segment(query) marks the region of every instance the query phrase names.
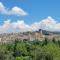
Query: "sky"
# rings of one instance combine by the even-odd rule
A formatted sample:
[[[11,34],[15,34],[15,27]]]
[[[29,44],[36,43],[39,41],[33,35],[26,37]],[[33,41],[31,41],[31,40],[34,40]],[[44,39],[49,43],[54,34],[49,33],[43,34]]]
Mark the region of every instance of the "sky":
[[[13,32],[28,31],[34,31],[39,29],[43,29],[51,31],[60,31],[60,0],[0,0],[0,33],[9,32]]]

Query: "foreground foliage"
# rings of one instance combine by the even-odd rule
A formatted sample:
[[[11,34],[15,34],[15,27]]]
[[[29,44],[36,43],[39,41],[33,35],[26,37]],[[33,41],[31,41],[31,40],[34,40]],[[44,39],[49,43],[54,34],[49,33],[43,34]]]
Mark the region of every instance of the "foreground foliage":
[[[24,42],[20,41],[17,41],[17,39],[14,43],[6,44],[0,44],[0,60],[60,60],[60,41],[53,41],[55,40],[50,41],[46,39],[44,41],[40,41],[36,40],[32,41],[22,41]]]

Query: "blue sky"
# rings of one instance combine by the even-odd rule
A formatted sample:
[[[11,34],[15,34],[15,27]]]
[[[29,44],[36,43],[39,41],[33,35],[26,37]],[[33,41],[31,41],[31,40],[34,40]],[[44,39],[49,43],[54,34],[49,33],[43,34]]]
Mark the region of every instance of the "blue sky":
[[[16,16],[8,16],[0,14],[0,19],[1,21],[7,19],[13,19],[13,21],[18,20],[16,19],[21,19],[26,21],[26,23],[33,23],[35,21],[39,21],[44,18],[48,16],[51,16],[60,21],[60,0],[0,0],[0,2],[2,2],[6,7],[11,8],[14,6],[16,6],[20,7],[26,11],[27,11],[28,15],[29,16],[18,16],[20,17]]]
[[[16,6],[22,9],[26,12],[27,12],[27,15],[25,16],[20,16],[14,15],[2,14],[0,11],[0,25],[3,25],[4,23],[4,21],[8,20],[9,18],[11,22],[15,22],[19,20],[24,20],[24,22],[30,25],[31,24],[35,22],[38,22],[42,20],[43,19],[48,18],[46,17],[51,16],[52,19],[53,17],[56,21],[60,22],[60,0],[0,0],[0,1],[6,8],[11,9],[15,6]]]

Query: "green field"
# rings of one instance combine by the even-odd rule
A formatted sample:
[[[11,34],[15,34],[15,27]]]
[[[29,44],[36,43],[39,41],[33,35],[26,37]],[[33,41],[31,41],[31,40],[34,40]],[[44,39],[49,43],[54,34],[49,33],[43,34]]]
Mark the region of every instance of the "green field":
[[[51,41],[50,41],[46,39],[44,41],[40,41],[36,40],[32,41],[22,41],[24,42],[20,41],[17,41],[17,39],[14,43],[10,43],[8,44],[9,43],[5,44],[0,44],[0,60],[60,60],[60,41],[58,41],[60,40],[56,41],[54,39]]]

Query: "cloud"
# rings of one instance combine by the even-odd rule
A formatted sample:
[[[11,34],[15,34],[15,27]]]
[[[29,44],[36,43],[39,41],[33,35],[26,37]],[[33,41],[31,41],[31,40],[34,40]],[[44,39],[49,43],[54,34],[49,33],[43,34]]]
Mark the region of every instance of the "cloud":
[[[56,22],[58,21],[56,20],[49,16],[49,17],[41,21],[40,22],[40,27],[43,29],[50,31],[60,31],[60,23]]]
[[[5,22],[4,20],[4,24],[0,26],[0,33],[5,33],[10,32],[11,29],[11,32],[16,32],[17,29],[21,31],[21,32],[24,31],[28,31],[29,27],[30,26],[26,24],[23,20],[19,21],[19,20],[15,22],[10,22],[10,20],[6,20]]]
[[[14,15],[21,16],[25,16],[29,14],[26,12],[21,8],[17,6],[14,6],[14,7],[10,9],[5,7],[1,1],[0,4],[0,13],[8,15]]]
[[[23,10],[20,8],[16,6],[14,7],[13,7],[11,11],[10,10],[11,15],[17,15],[20,16],[18,15],[24,16],[28,14]]]
[[[0,26],[0,33],[4,33],[8,31],[7,30],[11,27],[10,21],[8,20],[3,22],[5,23],[4,24]]]
[[[11,23],[12,27],[12,28],[21,30],[22,31],[27,31],[29,29],[29,25],[27,24],[22,20],[20,22],[19,20],[16,22]]]
[[[4,11],[5,9],[4,5],[0,2],[0,12]]]
[[[58,21],[54,19],[50,16],[48,16],[48,17],[44,19],[39,22],[36,22],[32,24],[33,25],[29,27],[31,27],[33,31],[41,29],[49,31],[60,31],[60,23],[58,22],[56,22]]]
[[[10,22],[10,20],[9,20],[4,21],[4,24],[2,25],[0,25],[0,33],[2,33],[7,32],[11,30],[11,32],[16,32],[16,30],[23,31],[21,32],[31,31],[35,31],[41,29],[47,30],[50,31],[60,31],[60,23],[58,22],[50,16],[44,19],[39,22],[34,22],[33,24],[29,25],[24,22],[24,20],[18,20],[15,22]]]

